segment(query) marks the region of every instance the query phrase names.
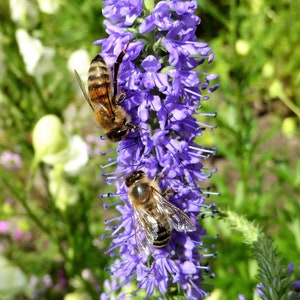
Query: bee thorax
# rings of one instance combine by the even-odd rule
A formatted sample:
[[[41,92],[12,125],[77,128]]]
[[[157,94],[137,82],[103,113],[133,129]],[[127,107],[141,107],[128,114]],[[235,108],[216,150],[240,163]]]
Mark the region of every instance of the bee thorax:
[[[132,193],[134,197],[135,198],[139,200],[141,201],[139,202],[144,202],[146,197],[147,200],[149,197],[149,185],[147,183],[143,183],[136,186],[132,189]]]

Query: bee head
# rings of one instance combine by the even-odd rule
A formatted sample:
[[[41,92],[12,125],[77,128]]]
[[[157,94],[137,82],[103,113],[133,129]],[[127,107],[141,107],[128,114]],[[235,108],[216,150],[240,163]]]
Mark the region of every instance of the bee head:
[[[107,138],[112,141],[117,142],[123,140],[129,133],[131,129],[136,128],[136,126],[130,123],[130,119],[127,115],[122,119],[118,118],[114,116],[114,119],[112,120],[115,124],[114,128],[109,132],[107,134]]]
[[[129,134],[130,130],[131,129],[127,126],[124,126],[117,130],[115,130],[115,129],[108,133],[107,132],[107,137],[110,141],[117,142],[121,141],[122,140]]]
[[[141,170],[135,170],[132,172],[126,177],[125,182],[126,186],[129,187],[135,183],[136,181],[140,180],[145,177],[145,172]]]

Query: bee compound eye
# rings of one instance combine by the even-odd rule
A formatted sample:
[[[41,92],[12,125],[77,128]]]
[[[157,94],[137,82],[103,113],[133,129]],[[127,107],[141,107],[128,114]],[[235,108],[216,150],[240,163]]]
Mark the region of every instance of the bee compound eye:
[[[130,175],[126,177],[125,182],[126,186],[129,187],[133,184],[132,176]]]
[[[137,180],[141,179],[144,175],[145,174],[144,171],[140,170],[138,170],[135,175],[135,176]]]

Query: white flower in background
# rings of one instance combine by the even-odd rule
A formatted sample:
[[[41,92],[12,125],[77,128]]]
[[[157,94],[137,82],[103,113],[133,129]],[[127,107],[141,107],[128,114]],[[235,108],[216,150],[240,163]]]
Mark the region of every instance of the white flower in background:
[[[45,74],[51,72],[51,69],[54,67],[52,59],[55,53],[54,49],[47,47],[43,46],[40,40],[33,37],[29,35],[27,31],[23,29],[17,29],[16,33],[16,37],[20,53],[21,53],[26,69],[29,74],[35,76],[38,80]]]
[[[75,70],[76,70],[83,80],[85,83],[87,80],[88,74],[88,67],[90,64],[90,58],[88,52],[85,50],[81,49],[76,51],[71,54],[68,60],[68,68],[73,75],[74,71]]]
[[[11,18],[17,25],[21,27],[30,29],[35,27],[37,24],[39,20],[39,13],[35,2],[31,0],[10,0],[9,2],[10,8]]]
[[[54,0],[39,0],[37,1],[40,9],[43,13],[52,14],[53,14],[58,10],[60,5],[60,1]]]
[[[54,115],[46,115],[37,122],[33,130],[32,139],[36,160],[41,161],[54,167],[49,172],[49,190],[55,202],[55,204],[60,210],[64,211],[68,206],[76,204],[79,198],[78,190],[76,186],[70,183],[65,175],[74,176],[79,174],[81,170],[88,162],[88,150],[87,145],[79,135],[69,135],[66,131],[60,119]]]
[[[1,299],[11,299],[19,293],[25,291],[27,287],[27,279],[25,275],[20,268],[14,265],[7,259],[4,256],[0,255],[0,291]]]
[[[69,140],[69,151],[67,160],[63,165],[64,172],[65,172],[69,175],[73,176],[78,175],[81,170],[87,163],[89,158],[88,155],[88,149],[87,145],[81,137],[77,135],[73,135]]]
[[[55,202],[55,206],[62,211],[65,211],[68,206],[76,204],[79,199],[78,189],[75,185],[71,184],[63,177],[62,170],[59,168],[55,168],[49,171],[49,190]]]
[[[50,165],[52,165],[65,162],[67,160],[69,153],[69,138],[66,131],[63,126],[62,122],[57,116],[53,115],[46,115],[39,120],[36,124],[33,130],[32,137],[32,141],[35,152],[36,159],[39,161],[42,161]]]
[[[33,130],[32,139],[33,145],[35,152],[36,159],[50,165],[58,167],[71,176],[77,176],[81,170],[88,162],[88,147],[84,140],[79,135],[69,135],[65,129],[60,119],[54,115],[46,115],[37,122]]]

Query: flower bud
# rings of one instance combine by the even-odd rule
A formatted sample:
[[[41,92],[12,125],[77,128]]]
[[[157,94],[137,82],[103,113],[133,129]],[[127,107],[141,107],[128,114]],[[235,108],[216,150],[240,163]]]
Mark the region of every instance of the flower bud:
[[[275,72],[274,66],[272,62],[269,61],[265,63],[262,69],[262,76],[266,78],[270,78],[274,76]]]
[[[275,79],[269,87],[269,96],[272,98],[280,98],[284,97],[283,87],[281,81],[279,80]]]
[[[282,131],[285,136],[289,138],[294,136],[296,134],[297,130],[297,123],[296,118],[292,117],[288,117],[284,119],[282,125]]]
[[[69,142],[67,134],[63,127],[63,125],[58,117],[54,115],[46,115],[39,120],[34,127],[32,137],[32,141],[35,153],[36,158],[38,161],[42,161],[48,164],[53,165],[59,163],[65,162],[68,156],[69,150]]]
[[[236,46],[235,44],[236,51],[239,55],[244,56],[245,56],[249,53],[250,47],[249,43],[247,41],[239,39],[239,40],[236,41]]]

